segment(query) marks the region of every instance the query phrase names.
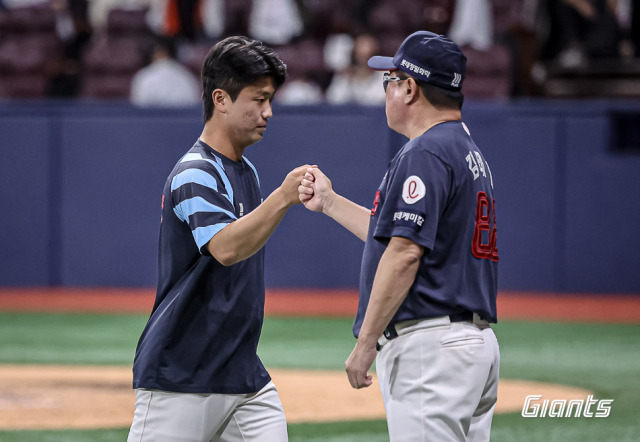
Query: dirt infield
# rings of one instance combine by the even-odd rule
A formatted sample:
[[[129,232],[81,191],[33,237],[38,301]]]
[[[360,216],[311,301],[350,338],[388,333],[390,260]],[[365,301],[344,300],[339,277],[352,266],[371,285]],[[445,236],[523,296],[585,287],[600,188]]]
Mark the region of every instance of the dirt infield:
[[[119,428],[129,426],[133,415],[134,395],[131,385],[131,367],[72,366],[0,365],[0,429],[66,429]],[[306,422],[323,422],[376,419],[384,419],[384,412],[378,385],[362,390],[353,390],[349,385],[345,373],[330,371],[304,371],[279,369],[269,370],[280,394],[289,423]],[[525,396],[531,394],[541,394],[547,399],[585,399],[589,392],[585,390],[563,386],[525,381],[501,380],[496,413],[519,412],[522,408]]]

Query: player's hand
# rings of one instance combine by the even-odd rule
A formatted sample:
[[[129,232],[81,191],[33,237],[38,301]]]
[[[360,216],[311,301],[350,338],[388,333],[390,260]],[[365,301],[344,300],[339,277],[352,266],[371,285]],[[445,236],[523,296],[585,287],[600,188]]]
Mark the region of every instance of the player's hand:
[[[307,169],[298,189],[300,201],[304,204],[307,209],[317,212],[323,212],[326,204],[334,194],[331,182],[325,174],[316,167],[311,167]]]
[[[372,375],[368,375],[368,371],[373,363],[377,353],[375,346],[370,348],[365,348],[357,343],[351,354],[345,363],[345,367],[348,377],[350,383],[353,388],[358,389],[372,385]]]
[[[283,194],[288,205],[300,204],[301,202],[298,191],[300,184],[309,168],[318,167],[308,165],[298,167],[287,174],[279,189]]]

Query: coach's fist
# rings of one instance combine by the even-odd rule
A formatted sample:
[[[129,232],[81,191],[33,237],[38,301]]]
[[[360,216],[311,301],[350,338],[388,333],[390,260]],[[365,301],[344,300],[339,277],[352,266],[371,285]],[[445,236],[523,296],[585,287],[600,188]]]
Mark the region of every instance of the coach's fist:
[[[307,209],[317,212],[323,212],[327,204],[333,193],[332,184],[328,177],[316,167],[309,167],[306,172],[298,188],[300,201],[304,204]]]
[[[308,169],[316,166],[304,165],[297,168],[288,173],[279,189],[284,196],[287,205],[301,204],[298,191],[299,185]]]

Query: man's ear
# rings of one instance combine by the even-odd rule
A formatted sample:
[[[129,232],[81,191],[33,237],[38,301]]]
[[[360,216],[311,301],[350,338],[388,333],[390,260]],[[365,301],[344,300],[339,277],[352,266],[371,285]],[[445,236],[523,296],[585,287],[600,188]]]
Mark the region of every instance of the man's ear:
[[[406,82],[406,94],[404,100],[405,104],[411,104],[419,98],[420,94],[420,87],[417,82],[413,78],[409,77]]]
[[[212,93],[212,100],[214,108],[218,111],[222,113],[226,113],[227,111],[226,105],[230,102],[230,97],[226,92],[221,89],[215,89]]]

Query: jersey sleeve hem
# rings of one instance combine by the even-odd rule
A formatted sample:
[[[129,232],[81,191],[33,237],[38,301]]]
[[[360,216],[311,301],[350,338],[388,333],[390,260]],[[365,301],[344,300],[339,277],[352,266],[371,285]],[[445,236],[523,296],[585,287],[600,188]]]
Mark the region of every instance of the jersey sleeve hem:
[[[428,240],[424,238],[419,237],[412,229],[408,228],[395,228],[390,231],[386,230],[382,231],[376,231],[373,236],[373,238],[381,242],[389,241],[393,237],[402,237],[408,239],[430,251],[433,249],[433,241]]]
[[[204,227],[199,227],[193,230],[192,233],[199,249],[201,254],[204,254],[207,246],[211,239],[225,227],[231,223],[216,223],[218,224],[211,225]]]

